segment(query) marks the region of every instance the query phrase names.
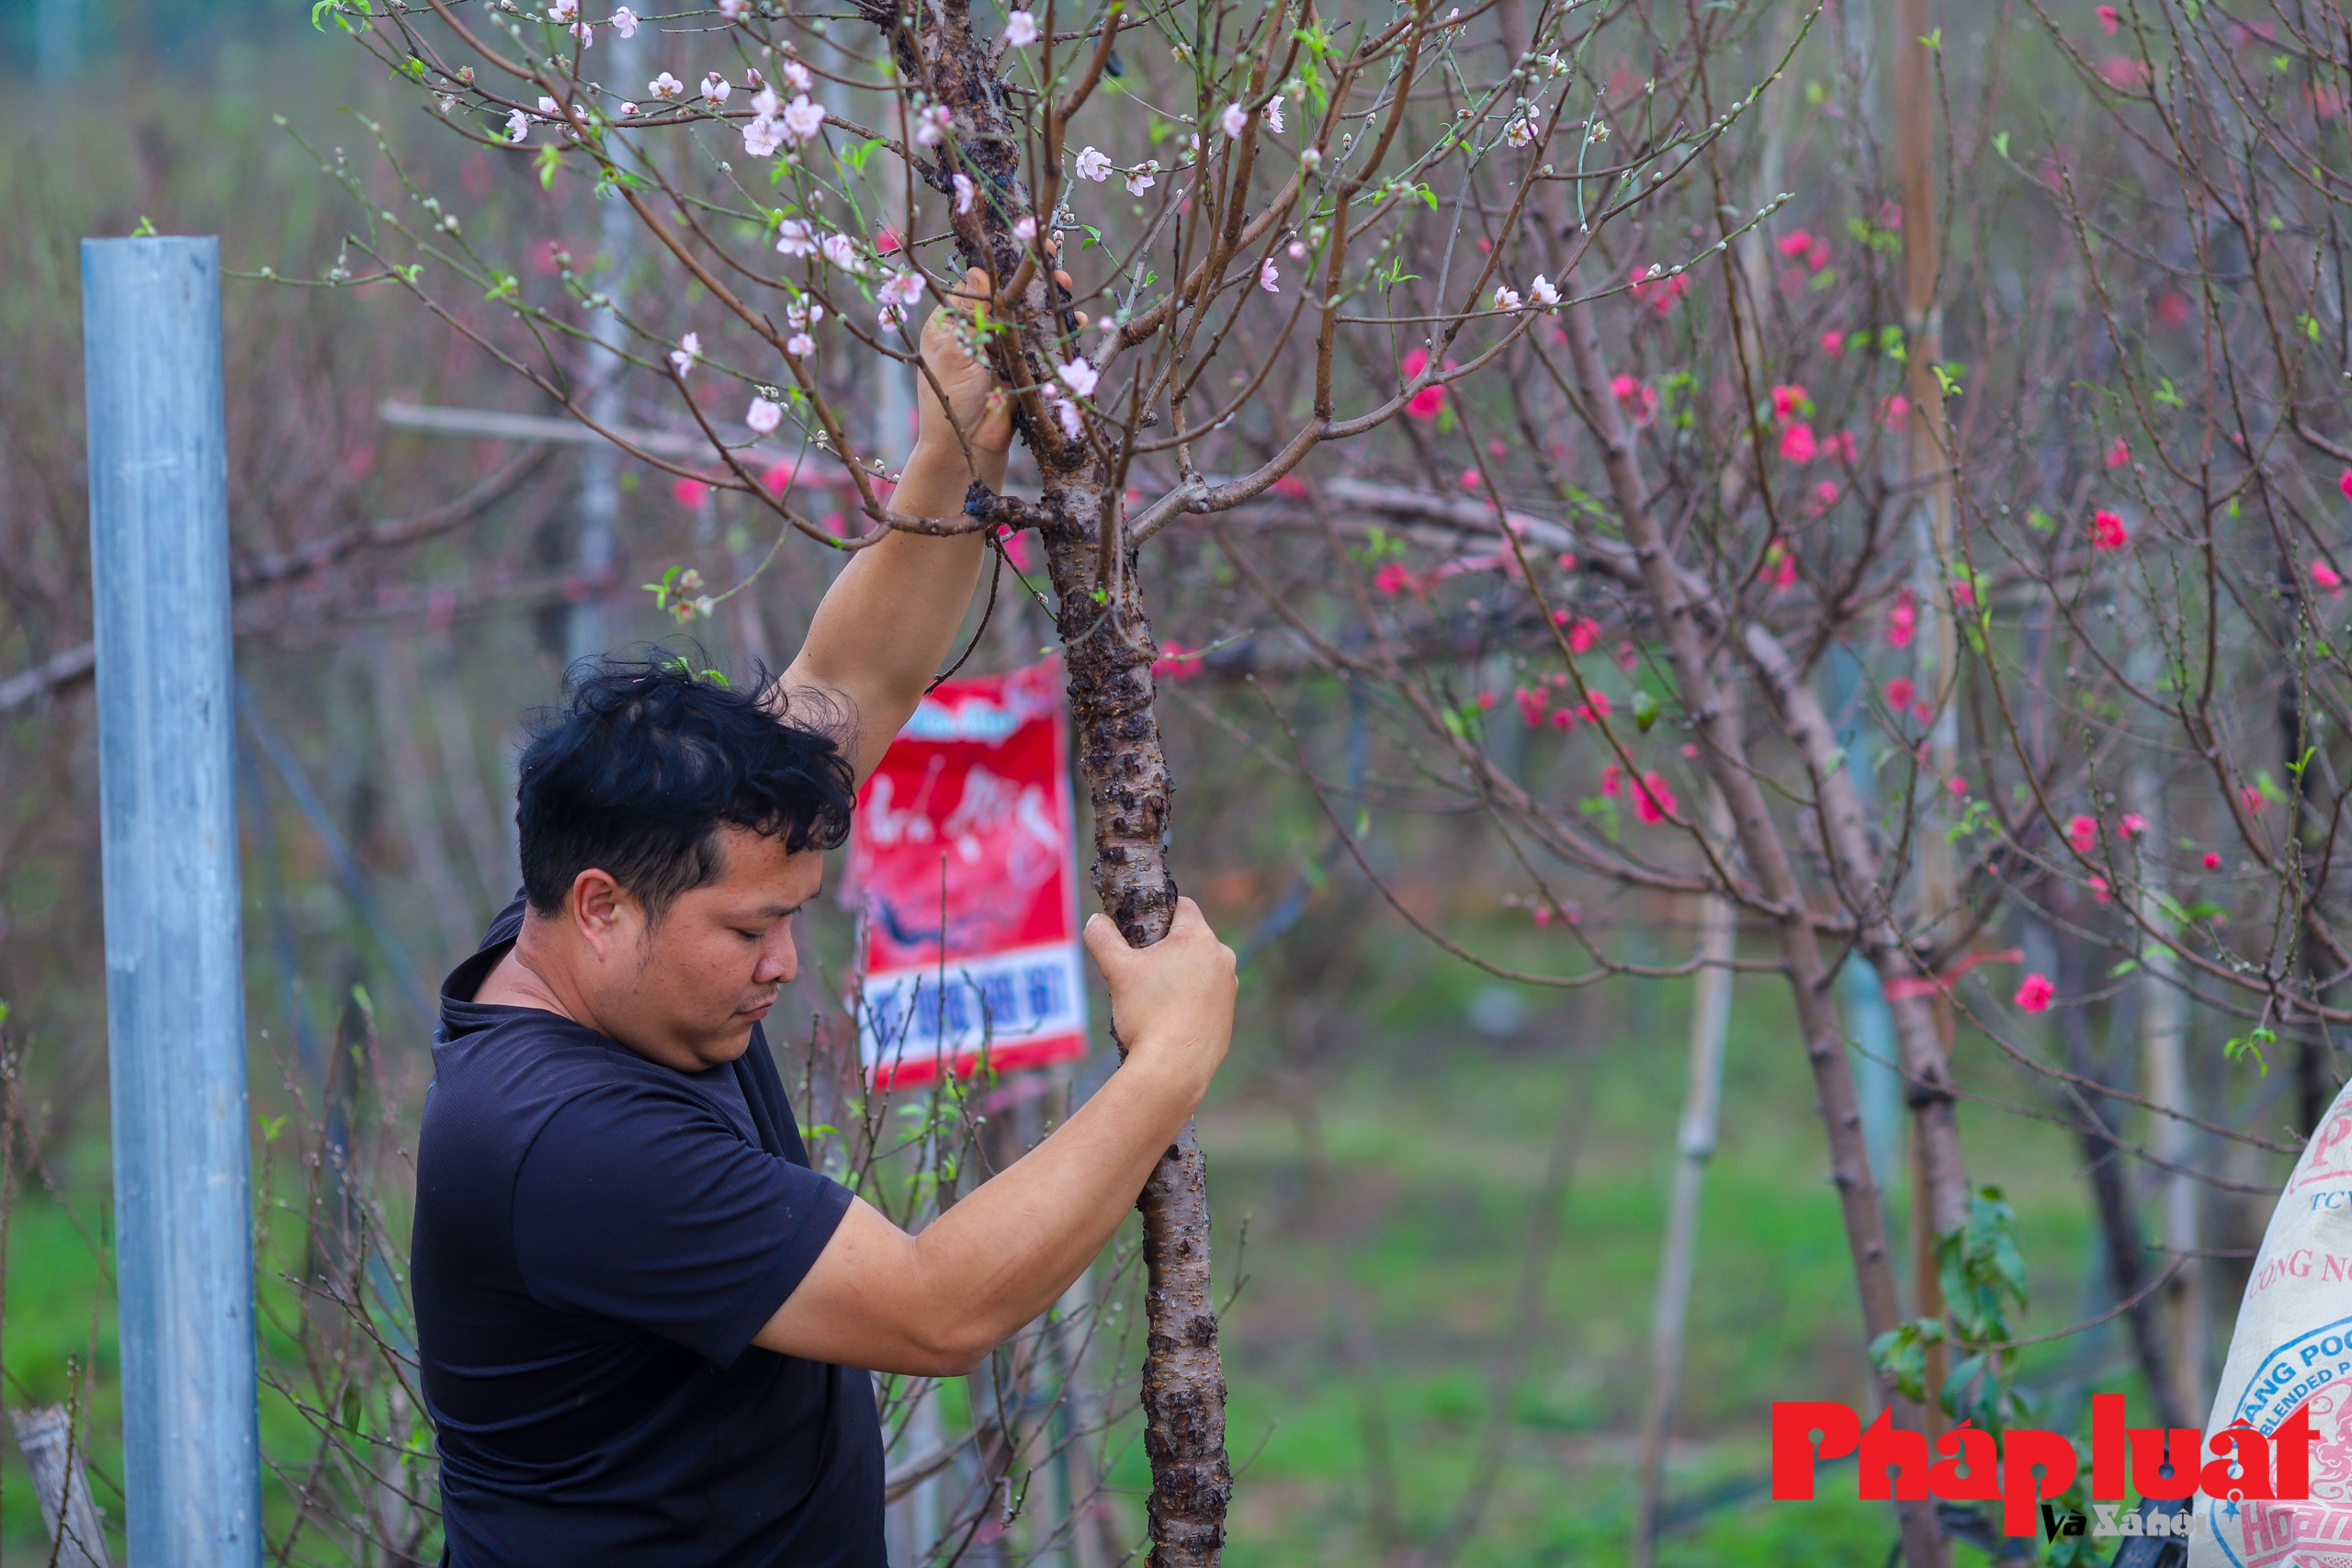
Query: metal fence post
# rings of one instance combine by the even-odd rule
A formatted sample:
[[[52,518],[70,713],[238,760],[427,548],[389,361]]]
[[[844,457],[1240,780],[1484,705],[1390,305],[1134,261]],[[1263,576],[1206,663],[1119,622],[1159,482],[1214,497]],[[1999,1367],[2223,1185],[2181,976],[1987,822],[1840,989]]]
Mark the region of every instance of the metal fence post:
[[[257,1568],[261,1556],[256,1368],[239,887],[218,241],[209,237],[83,241],[85,356],[103,840],[103,867],[129,1558],[139,1568]]]

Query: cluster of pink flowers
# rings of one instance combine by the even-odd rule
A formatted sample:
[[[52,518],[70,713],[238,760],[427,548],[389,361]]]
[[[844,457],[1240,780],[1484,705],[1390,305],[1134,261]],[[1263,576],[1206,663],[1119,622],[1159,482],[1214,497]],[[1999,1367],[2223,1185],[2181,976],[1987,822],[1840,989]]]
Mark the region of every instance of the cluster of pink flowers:
[[[1653,387],[1627,374],[1620,373],[1611,378],[1611,393],[1623,412],[1636,427],[1647,425],[1655,415],[1658,403],[1658,395]]]
[[[2092,519],[2091,540],[2094,549],[2104,552],[2122,549],[2129,542],[2129,533],[2120,514],[2104,509],[2096,509]]]
[[[1659,773],[1650,770],[1633,782],[1631,791],[1637,818],[1644,823],[1653,824],[1664,821],[1678,811],[1679,804],[1668,783]],[[1613,761],[1604,768],[1600,784],[1603,797],[1614,798],[1626,791],[1623,767]]]
[[[1423,388],[1408,401],[1405,411],[1408,417],[1424,421],[1435,420],[1443,407],[1447,390],[1441,385],[1431,385]],[[1425,348],[1417,348],[1408,353],[1400,364],[1402,378],[1408,382],[1419,378],[1428,367],[1430,356]],[[1447,360],[1442,368],[1447,371],[1456,368],[1455,361]]]
[[[1830,242],[1825,237],[1816,237],[1803,230],[1796,230],[1781,237],[1777,243],[1777,247],[1782,255],[1794,259],[1801,258],[1811,272],[1818,273],[1828,266],[1831,257]]]
[[[1804,416],[1812,413],[1813,404],[1808,390],[1801,384],[1786,383],[1773,386],[1770,394],[1774,418],[1782,423],[1779,444],[1780,456],[1793,465],[1805,466],[1823,457],[1852,465],[1859,454],[1859,444],[1852,431],[1840,432],[1826,437],[1819,436]],[[1816,488],[1816,500],[1823,510],[1836,499],[1834,489],[1824,498]]]
[[[1188,680],[1202,673],[1204,669],[1203,651],[1198,649],[1188,649],[1180,642],[1170,639],[1163,645],[1161,657],[1154,661],[1151,668],[1155,677],[1174,681]]]
[[[2088,854],[2095,846],[2099,833],[2099,826],[2096,819],[2088,815],[2077,814],[2069,820],[2065,829],[2065,836],[2069,843],[2078,853]]]
[[[1654,771],[1645,773],[1634,786],[1634,794],[1637,818],[1645,823],[1662,822],[1678,812],[1678,801],[1661,774]]]
[[[1906,588],[1900,592],[1895,603],[1889,611],[1887,633],[1887,642],[1892,649],[1902,649],[1910,646],[1916,636],[1917,611],[1914,591]]]

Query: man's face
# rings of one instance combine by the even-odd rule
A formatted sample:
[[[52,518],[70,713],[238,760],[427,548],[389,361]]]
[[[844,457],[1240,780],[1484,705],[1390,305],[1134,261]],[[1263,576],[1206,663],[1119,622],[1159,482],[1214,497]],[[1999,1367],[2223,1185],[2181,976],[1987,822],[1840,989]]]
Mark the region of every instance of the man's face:
[[[779,987],[796,977],[797,965],[792,929],[794,914],[820,891],[823,853],[814,850],[789,854],[781,840],[731,826],[718,830],[722,872],[717,881],[677,897],[658,926],[639,929],[634,974],[625,963],[606,973],[612,987],[598,1010],[623,1031],[616,1035],[639,1053],[690,1072],[733,1060],[747,1048],[752,1028],[774,1005]]]

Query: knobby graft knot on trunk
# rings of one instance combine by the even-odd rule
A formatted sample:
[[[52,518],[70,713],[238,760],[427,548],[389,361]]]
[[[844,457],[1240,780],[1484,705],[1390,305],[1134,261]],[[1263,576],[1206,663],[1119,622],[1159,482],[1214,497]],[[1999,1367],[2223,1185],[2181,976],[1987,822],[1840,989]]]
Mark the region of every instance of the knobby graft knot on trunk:
[[[967,488],[962,509],[967,515],[992,526],[1001,526],[1016,531],[1046,527],[1050,520],[1048,513],[1035,504],[1018,498],[1001,495],[978,480],[973,480]]]

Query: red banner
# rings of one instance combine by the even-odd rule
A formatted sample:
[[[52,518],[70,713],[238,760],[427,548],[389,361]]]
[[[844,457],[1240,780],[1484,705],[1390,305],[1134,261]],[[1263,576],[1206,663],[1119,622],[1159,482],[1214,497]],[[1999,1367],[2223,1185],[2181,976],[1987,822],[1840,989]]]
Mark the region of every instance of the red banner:
[[[859,1015],[861,1057],[876,1088],[903,1087],[933,1081],[944,1066],[967,1076],[984,1054],[997,1071],[1084,1056],[1089,1049],[1085,990],[1078,935],[1067,725],[1059,661],[1047,661],[1005,676],[946,682],[924,699],[862,792],[850,842],[849,883],[862,913],[865,976]]]

